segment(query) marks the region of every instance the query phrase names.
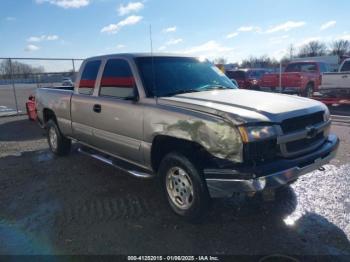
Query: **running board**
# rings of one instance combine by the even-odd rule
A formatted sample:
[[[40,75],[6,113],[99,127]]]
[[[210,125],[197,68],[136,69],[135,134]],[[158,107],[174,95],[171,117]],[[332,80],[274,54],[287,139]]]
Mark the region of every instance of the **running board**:
[[[135,177],[145,179],[149,179],[154,177],[154,175],[149,172],[149,171],[136,166],[124,161],[99,152],[93,149],[84,147],[79,147],[77,151],[85,155],[86,155],[110,165]]]

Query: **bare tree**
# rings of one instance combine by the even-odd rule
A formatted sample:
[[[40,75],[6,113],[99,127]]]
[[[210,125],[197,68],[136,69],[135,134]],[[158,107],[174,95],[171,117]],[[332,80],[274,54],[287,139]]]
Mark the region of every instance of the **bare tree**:
[[[253,56],[247,59],[243,60],[240,66],[242,67],[253,68],[265,68],[278,67],[278,63],[279,64],[276,60],[265,55],[264,56],[258,57],[253,57]]]
[[[42,73],[44,72],[44,68],[39,66],[40,67],[35,67],[27,64],[16,61],[10,61],[10,59],[5,59],[7,60],[3,60],[0,64],[0,77],[4,79],[9,78],[10,78],[12,73],[15,77],[20,77],[27,78],[32,74],[38,73]]]
[[[334,55],[343,56],[350,53],[350,42],[347,40],[339,40],[332,42],[330,45],[330,54]]]
[[[222,64],[223,65],[227,63],[227,59],[223,57],[219,57],[215,59],[214,58],[214,63],[217,64]]]
[[[325,55],[327,52],[327,48],[325,44],[319,41],[312,41],[304,45],[300,48],[298,56],[301,57],[312,57]]]

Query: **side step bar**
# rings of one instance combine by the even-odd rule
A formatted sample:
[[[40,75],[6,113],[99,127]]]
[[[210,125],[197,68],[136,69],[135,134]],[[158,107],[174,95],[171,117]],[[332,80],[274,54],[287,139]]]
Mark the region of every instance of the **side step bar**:
[[[78,147],[78,152],[91,157],[112,166],[133,176],[138,178],[147,179],[153,178],[155,176],[149,171],[141,168],[131,164],[127,162],[110,156],[99,152],[93,149],[85,147]]]

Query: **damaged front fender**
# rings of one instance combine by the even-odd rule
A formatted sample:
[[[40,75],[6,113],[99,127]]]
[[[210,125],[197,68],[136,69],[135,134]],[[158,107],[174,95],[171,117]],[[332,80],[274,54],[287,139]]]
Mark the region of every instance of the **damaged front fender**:
[[[243,162],[243,146],[241,137],[236,127],[232,126],[229,122],[222,120],[213,121],[197,119],[187,119],[185,120],[178,120],[172,123],[166,122],[157,123],[153,125],[154,130],[156,134],[160,134],[195,142],[204,147],[209,153],[218,158],[230,160],[236,162]]]

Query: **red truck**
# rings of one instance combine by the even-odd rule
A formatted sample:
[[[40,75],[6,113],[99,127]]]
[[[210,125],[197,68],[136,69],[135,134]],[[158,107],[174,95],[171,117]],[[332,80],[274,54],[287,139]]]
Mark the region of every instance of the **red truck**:
[[[307,97],[311,97],[314,91],[318,91],[319,86],[321,83],[322,73],[327,72],[328,68],[326,64],[322,62],[308,61],[299,61],[297,62],[290,62],[286,67],[284,71],[281,75],[281,82],[280,79],[280,74],[278,73],[266,74],[260,79],[259,84],[260,90],[265,91],[276,91],[284,93],[296,94]]]

